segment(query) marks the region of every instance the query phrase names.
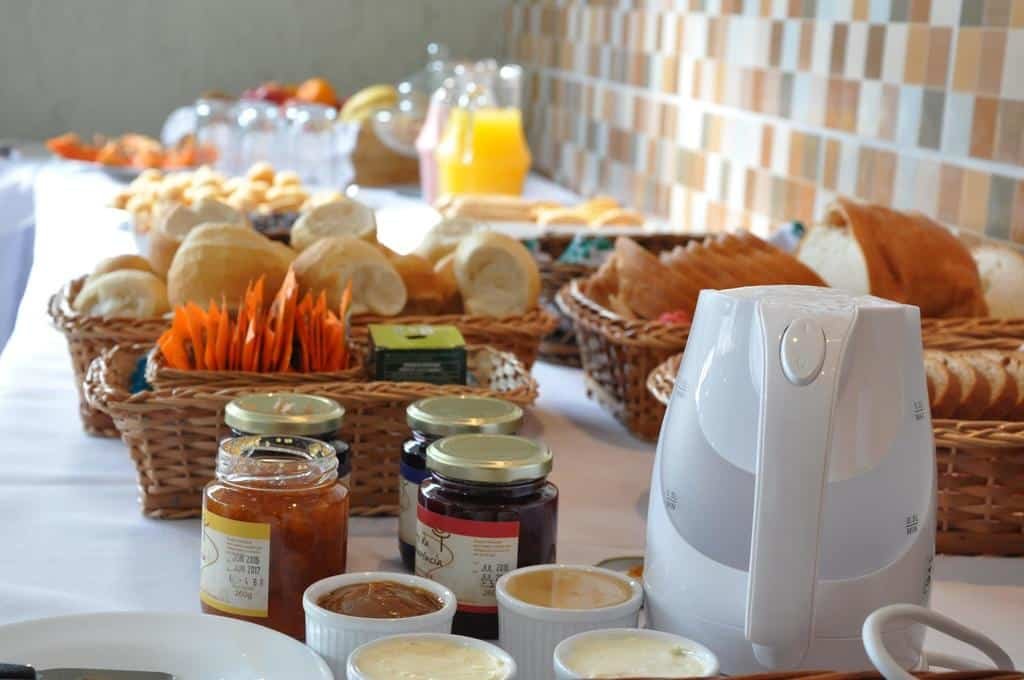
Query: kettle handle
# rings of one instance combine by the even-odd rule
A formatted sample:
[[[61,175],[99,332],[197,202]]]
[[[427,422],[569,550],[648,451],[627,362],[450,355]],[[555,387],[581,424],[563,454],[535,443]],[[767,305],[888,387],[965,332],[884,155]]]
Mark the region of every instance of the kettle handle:
[[[896,604],[880,608],[867,617],[862,628],[863,643],[869,658],[886,680],[917,680],[894,659],[885,646],[883,634],[886,625],[893,621],[911,621],[926,625],[970,645],[983,652],[994,664],[997,670],[1014,670],[1013,663],[1008,654],[992,639],[949,618],[921,606],[906,604]],[[944,668],[962,670],[990,670],[991,667],[965,658],[951,655],[925,652],[925,659],[932,665]]]
[[[800,319],[762,305],[759,316],[764,340],[763,382],[761,391],[753,523],[744,633],[761,665],[771,668],[797,667],[804,657],[811,641],[824,490],[827,480],[832,417],[845,338],[857,312]]]

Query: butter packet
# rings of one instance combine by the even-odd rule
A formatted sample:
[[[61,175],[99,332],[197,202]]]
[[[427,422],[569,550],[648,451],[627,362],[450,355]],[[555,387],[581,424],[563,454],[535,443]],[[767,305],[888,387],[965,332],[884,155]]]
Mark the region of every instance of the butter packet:
[[[376,380],[399,382],[423,382],[435,384],[467,384],[467,356],[464,338],[456,327],[448,325],[395,325],[371,324],[369,328],[370,342],[370,373]]]

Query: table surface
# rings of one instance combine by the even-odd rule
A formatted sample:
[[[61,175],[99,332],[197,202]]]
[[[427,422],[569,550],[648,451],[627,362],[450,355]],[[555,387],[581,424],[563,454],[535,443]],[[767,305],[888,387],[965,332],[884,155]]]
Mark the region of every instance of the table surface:
[[[35,261],[14,333],[0,358],[0,590],[0,623],[71,613],[115,610],[198,611],[199,521],[159,521],[140,516],[133,466],[120,440],[87,437],[80,429],[67,349],[61,335],[47,325],[45,301],[65,280],[88,271],[100,258],[135,250],[131,233],[118,228],[119,216],[104,206],[119,186],[102,174],[52,164],[37,175]],[[561,489],[558,559],[571,563],[593,563],[607,557],[641,553],[653,446],[634,439],[585,396],[580,371],[540,363],[533,369],[542,389],[533,415],[541,436],[557,455],[552,479]],[[1018,665],[1024,667],[1024,560],[939,556],[936,562],[932,607],[986,633],[1004,646]],[[400,569],[396,553],[396,521],[391,518],[353,518],[350,529],[349,570]],[[930,635],[929,649],[965,654],[965,647],[942,636]],[[552,196],[560,190],[542,181],[531,180],[530,192]],[[376,191],[373,202],[401,206],[405,202]],[[395,219],[391,229],[419,230],[415,220]]]

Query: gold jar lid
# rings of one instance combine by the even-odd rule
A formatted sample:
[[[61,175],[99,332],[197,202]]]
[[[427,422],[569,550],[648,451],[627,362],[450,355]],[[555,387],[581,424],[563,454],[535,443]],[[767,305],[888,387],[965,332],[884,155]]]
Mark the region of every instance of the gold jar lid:
[[[498,434],[459,434],[439,440],[429,446],[426,455],[426,468],[444,477],[462,481],[503,484],[541,479],[549,474],[552,468],[553,456],[548,447],[523,437]]]
[[[416,401],[407,408],[407,423],[412,429],[434,435],[443,436],[471,433],[504,434],[513,434],[520,428],[524,415],[523,410],[515,404],[504,400],[490,397],[466,396],[444,396],[427,398]]]
[[[247,435],[223,440],[219,447],[219,455],[231,458],[259,458],[277,460],[286,460],[291,459],[313,461],[334,458],[337,454],[332,446],[319,440],[296,436],[278,435]]]
[[[337,432],[341,427],[345,411],[336,401],[327,398],[313,395],[277,392],[246,395],[230,402],[225,409],[225,424],[236,430],[250,434],[322,435]]]

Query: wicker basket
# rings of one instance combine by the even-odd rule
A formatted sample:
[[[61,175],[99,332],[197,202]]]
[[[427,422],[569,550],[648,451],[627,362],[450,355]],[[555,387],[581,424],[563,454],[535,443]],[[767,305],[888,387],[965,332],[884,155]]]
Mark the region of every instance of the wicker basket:
[[[628,320],[614,314],[582,294],[577,280],[561,289],[557,297],[559,308],[573,320],[577,334],[588,395],[596,400],[638,438],[650,441],[657,439],[665,409],[649,392],[646,385],[648,376],[661,362],[684,348],[690,328],[689,324],[668,324],[655,321]]]
[[[548,256],[538,263],[541,277],[541,304],[558,318],[558,327],[541,341],[539,356],[547,362],[576,367],[582,367],[579,348],[572,320],[559,309],[556,300],[559,290],[575,279],[587,277],[596,271],[596,266],[558,262],[557,259],[569,245],[575,235],[563,233],[545,235],[537,239],[538,249]],[[703,238],[697,234],[654,234],[630,237],[639,244],[656,253]],[[600,231],[583,232],[591,236],[601,236]]]
[[[1024,423],[940,420],[933,422],[938,468],[938,521],[937,548],[939,552],[953,554],[1019,556],[1024,555]]]
[[[933,420],[936,450],[938,489],[937,530],[937,551],[945,554],[1024,556],[1024,423],[944,420]],[[668,359],[650,373],[647,388],[660,403],[667,404],[672,392],[682,354]]]
[[[169,325],[168,319],[128,319],[92,317],[79,314],[70,306],[83,285],[86,277],[80,277],[69,282],[49,299],[48,312],[54,326],[64,334],[68,344],[76,387],[79,397],[79,411],[85,431],[92,435],[117,438],[118,432],[109,416],[89,405],[83,395],[82,384],[90,363],[104,351],[118,344],[129,343],[145,343],[152,344]]]
[[[149,353],[146,365],[145,379],[155,389],[159,390],[180,387],[200,387],[211,389],[248,388],[270,389],[309,383],[355,381],[366,380],[366,370],[362,357],[362,351],[355,351],[352,355],[354,365],[342,371],[309,373],[293,372],[269,372],[190,370],[183,370],[170,368],[160,353],[154,350]]]
[[[537,357],[541,340],[555,328],[558,322],[555,316],[538,307],[523,315],[500,318],[468,315],[410,315],[391,317],[368,315],[362,315],[352,318],[351,338],[354,343],[363,346],[368,345],[368,325],[373,324],[424,325],[452,325],[458,328],[467,344],[493,347],[498,350],[514,354],[527,369],[531,368]]]
[[[85,379],[85,391],[91,404],[111,415],[136,465],[143,513],[149,517],[174,519],[199,516],[203,486],[213,477],[218,441],[229,433],[223,422],[223,409],[228,402],[255,389],[238,387],[223,389],[200,387],[182,387],[129,394],[128,386],[139,359],[149,351],[152,344],[119,345],[105,352],[92,363]],[[497,396],[524,406],[535,401],[538,385],[515,356],[488,348],[470,347],[470,371],[480,387],[430,385],[421,383],[359,382],[307,383],[288,387],[290,392],[315,394],[333,398],[347,409],[341,436],[351,445],[353,469],[351,487],[352,514],[360,515],[394,514],[398,507],[398,465],[400,445],[409,435],[404,412],[409,403],[424,397],[451,394],[474,394]]]

